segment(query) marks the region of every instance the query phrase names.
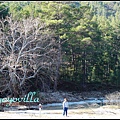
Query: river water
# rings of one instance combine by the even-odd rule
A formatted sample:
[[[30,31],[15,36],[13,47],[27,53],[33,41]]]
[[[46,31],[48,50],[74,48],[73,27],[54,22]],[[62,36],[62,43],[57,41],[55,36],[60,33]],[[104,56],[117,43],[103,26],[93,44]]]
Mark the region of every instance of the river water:
[[[77,102],[69,102],[69,109],[75,109],[82,108],[95,107],[95,108],[98,107],[105,105],[108,101],[109,103],[109,101],[103,98],[98,98],[100,99],[96,98],[91,98]],[[46,104],[42,105],[42,108],[45,109],[53,109],[51,110],[56,109],[61,109],[62,107],[62,103],[48,103],[50,104]]]
[[[101,106],[106,105],[106,104],[111,102],[112,103],[118,102],[118,100],[114,101],[116,100],[110,100],[110,101],[104,98],[98,98],[100,99],[96,98],[90,98],[76,102],[70,102],[69,100],[69,109],[79,109],[94,108],[99,108]],[[45,110],[61,110],[62,108],[62,102],[60,103],[56,103],[42,104],[42,109]],[[39,109],[39,105],[37,106],[36,106],[24,107],[26,106],[22,107],[21,105],[21,108],[17,108],[19,107],[15,108],[16,107],[12,108],[13,110],[14,108],[20,110],[27,110],[25,109],[34,110],[38,110]]]

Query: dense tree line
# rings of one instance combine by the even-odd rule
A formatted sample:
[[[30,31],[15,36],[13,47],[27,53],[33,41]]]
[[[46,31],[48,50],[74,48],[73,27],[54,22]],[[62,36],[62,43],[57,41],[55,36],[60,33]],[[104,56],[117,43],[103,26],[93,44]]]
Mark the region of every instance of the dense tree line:
[[[1,39],[0,43],[1,63],[0,61],[1,67],[1,87],[0,89],[6,91],[16,92],[20,95],[19,91],[24,91],[28,92],[31,88],[36,90],[43,91],[51,89],[57,90],[61,88],[65,88],[71,90],[82,90],[89,89],[89,84],[93,84],[93,87],[106,85],[107,87],[111,86],[120,87],[120,32],[119,12],[120,2],[110,2],[94,1],[88,2],[78,1],[80,2],[65,1],[51,2],[53,1],[36,2],[28,2],[1,2],[0,9],[5,9],[6,5],[7,11],[2,12],[1,17],[1,25],[0,23],[1,30],[0,35]],[[29,44],[24,50],[22,49],[27,45],[25,44]],[[17,61],[20,56],[20,61]],[[3,22],[7,20],[7,23]],[[37,22],[34,20],[38,20]],[[20,90],[17,88],[21,88]],[[17,77],[13,76],[16,75]]]

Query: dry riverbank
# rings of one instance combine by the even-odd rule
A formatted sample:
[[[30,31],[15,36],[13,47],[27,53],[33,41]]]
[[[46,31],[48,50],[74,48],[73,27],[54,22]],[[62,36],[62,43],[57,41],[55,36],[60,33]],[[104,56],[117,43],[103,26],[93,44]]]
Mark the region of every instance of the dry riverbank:
[[[40,115],[40,113],[39,110],[34,110],[18,111],[12,111],[0,112],[0,118],[3,119],[119,119],[120,115],[120,110],[118,106],[101,106],[100,108],[96,108],[92,109],[93,108],[85,109],[69,109],[68,113],[68,117],[62,116],[62,109],[60,110],[42,110]]]
[[[92,106],[88,106],[88,108],[83,107],[78,105],[76,109],[70,106],[69,110],[68,111],[68,117],[62,116],[62,106],[58,109],[57,110],[55,105],[54,108],[54,109],[50,107],[46,109],[43,108],[41,112],[41,115],[39,110],[20,110],[8,111],[0,112],[0,118],[3,119],[119,119],[120,115],[120,105],[107,104],[102,106],[100,105],[95,108],[95,105],[98,105],[93,103]],[[120,92],[118,91],[94,91],[77,93],[73,92],[61,92],[63,91],[55,92],[50,91],[45,93],[40,92],[41,102],[46,103],[55,103],[59,102],[62,103],[64,97],[67,97],[70,102],[76,102],[84,99],[91,98],[99,98],[104,97],[110,100],[117,100],[120,95]]]

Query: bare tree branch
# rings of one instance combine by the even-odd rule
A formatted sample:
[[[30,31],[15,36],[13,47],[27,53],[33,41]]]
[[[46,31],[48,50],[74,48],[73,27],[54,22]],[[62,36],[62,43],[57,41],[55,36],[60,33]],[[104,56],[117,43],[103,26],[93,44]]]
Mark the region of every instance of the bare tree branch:
[[[9,17],[4,21],[0,20],[0,52],[1,56],[0,69],[1,72],[7,72],[9,77],[9,82],[6,83],[4,80],[4,84],[7,86],[2,85],[5,87],[4,90],[10,90],[11,94],[13,93],[13,96],[16,96],[22,94],[20,92],[22,88],[22,87],[26,81],[27,80],[35,77],[41,69],[45,69],[50,68],[50,67],[55,61],[56,60],[52,57],[54,53],[56,56],[56,52],[53,46],[55,43],[54,39],[52,39],[52,34],[51,36],[46,33],[42,32],[42,30],[45,26],[46,25],[42,24],[38,18],[36,19],[28,18],[30,19],[25,19],[22,21],[15,21],[10,17]]]

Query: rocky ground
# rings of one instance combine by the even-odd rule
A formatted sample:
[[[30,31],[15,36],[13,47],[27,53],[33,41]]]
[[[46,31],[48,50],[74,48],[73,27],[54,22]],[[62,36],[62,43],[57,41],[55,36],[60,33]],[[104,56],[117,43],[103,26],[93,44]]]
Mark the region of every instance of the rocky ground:
[[[62,102],[65,96],[67,98],[69,102],[77,102],[85,100],[90,98],[94,98],[98,99],[102,98],[110,100],[113,99],[111,100],[116,100],[120,98],[120,92],[118,91],[109,91],[103,90],[105,91],[97,91],[81,92],[71,92],[59,91],[55,92],[51,91],[45,92],[40,92],[39,95],[39,103],[38,102],[30,102],[32,103],[27,102],[27,103],[25,102],[21,103],[23,102],[19,102],[19,104],[14,102],[13,103],[15,106],[20,104],[21,105],[38,105],[40,102],[41,104],[54,103],[62,103]]]
[[[60,110],[41,110],[41,113],[39,110],[35,110],[19,111],[12,111],[0,112],[0,118],[3,119],[119,119],[120,115],[120,108],[119,110],[118,106],[111,106],[113,107],[107,106],[101,106],[103,107],[92,109],[69,109],[68,111],[68,115],[67,117],[62,115],[62,109]]]
[[[42,109],[41,112],[38,110],[12,110],[0,112],[0,118],[3,119],[8,119],[6,118],[13,119],[17,119],[15,118],[24,119],[118,119],[120,116],[120,105],[114,105],[110,104],[112,105],[108,105],[100,106],[95,108],[91,107],[85,109],[85,108],[78,107],[77,109],[71,108],[69,108],[68,113],[68,117],[62,116],[62,108],[60,109],[50,109],[52,108],[46,109]],[[77,92],[65,92],[61,91],[57,92],[50,91],[48,92],[41,92],[40,95],[40,101],[42,104],[51,103],[58,103],[63,101],[64,97],[67,97],[69,102],[77,102],[84,99],[93,98],[99,98],[103,97],[107,99],[118,99],[120,96],[120,92],[118,91],[94,91],[75,93]]]
[[[41,92],[40,95],[40,101],[42,104],[49,103],[56,103],[54,102],[58,103],[63,101],[64,97],[67,97],[68,101],[73,102],[77,102],[81,100],[84,100],[90,98],[96,98],[100,99],[98,98],[114,99],[118,99],[118,96],[120,96],[120,92],[118,91],[109,91],[103,90],[105,91],[97,91],[81,92],[67,92],[59,91],[55,92],[51,91],[47,92]]]

